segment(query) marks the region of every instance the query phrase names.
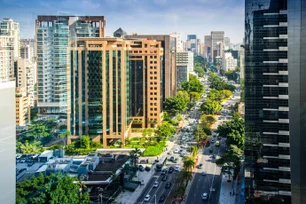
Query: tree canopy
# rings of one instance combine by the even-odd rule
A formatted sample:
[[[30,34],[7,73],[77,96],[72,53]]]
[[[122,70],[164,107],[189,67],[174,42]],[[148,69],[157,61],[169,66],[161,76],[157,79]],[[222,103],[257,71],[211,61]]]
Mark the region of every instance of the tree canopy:
[[[176,130],[175,129],[172,125],[167,122],[164,122],[160,125],[159,125],[155,131],[155,135],[156,133],[157,137],[162,137],[160,138],[165,139],[175,133]]]
[[[197,77],[193,75],[189,75],[189,81],[186,81],[181,84],[182,88],[189,93],[192,92],[196,92],[200,94],[202,94],[204,92],[205,88],[205,86],[199,81]]]
[[[32,178],[21,183],[17,183],[16,188],[16,204],[25,204],[29,203],[34,204],[55,204],[59,203],[63,204],[78,203],[84,204],[91,203],[88,192],[85,192],[85,186],[83,185],[81,189],[77,184],[74,184],[75,178],[68,176],[69,175],[64,176],[60,174],[52,174],[48,176],[44,176],[41,174],[38,176],[33,176]]]
[[[220,77],[215,73],[211,72],[209,74],[208,80],[210,83],[210,88],[218,90],[226,90],[235,91],[235,86],[228,84]]]
[[[173,96],[166,98],[164,102],[163,101],[164,108],[166,111],[172,114],[175,114],[186,110],[188,104],[188,100],[183,96],[185,95],[176,95],[178,96]]]
[[[206,114],[214,114],[222,110],[222,106],[220,102],[215,100],[209,99],[208,99],[204,101],[201,106],[201,110]]]

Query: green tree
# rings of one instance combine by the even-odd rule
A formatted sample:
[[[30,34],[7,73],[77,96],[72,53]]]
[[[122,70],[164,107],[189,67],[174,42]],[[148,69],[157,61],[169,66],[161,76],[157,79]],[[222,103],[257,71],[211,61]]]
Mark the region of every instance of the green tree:
[[[159,125],[155,131],[155,135],[156,135],[164,139],[165,139],[175,133],[176,130],[175,129],[172,125],[167,122],[162,122],[162,125]]]
[[[185,111],[187,107],[188,103],[188,102],[184,97],[179,95],[180,96],[174,96],[166,98],[164,102],[163,101],[164,108],[166,111],[172,114],[175,114],[182,111]]]
[[[190,95],[190,100],[192,101],[196,101],[200,99],[201,98],[201,94],[197,92],[191,92],[189,93]]]
[[[136,148],[130,152],[130,157],[132,161],[134,167],[137,167],[137,163],[138,159],[139,158],[141,154],[141,150],[138,148]]]
[[[178,90],[176,95],[179,96],[183,97],[185,100],[186,101],[188,102],[189,100],[189,95],[187,91],[183,90]]]
[[[38,141],[31,143],[30,144],[28,140],[27,140],[23,143],[24,142],[17,142],[16,147],[16,151],[17,153],[28,154],[39,153],[43,151],[43,149],[41,144],[42,143]]]
[[[215,117],[212,115],[208,115],[204,114],[200,116],[200,120],[202,124],[206,124],[207,127],[208,125],[208,127],[214,124],[216,121]]]
[[[90,147],[91,141],[89,136],[84,135],[82,136],[81,137],[79,141],[80,143],[79,147],[80,145],[80,148],[87,149],[91,148]]]
[[[221,106],[220,102],[214,100],[208,99],[201,105],[201,110],[206,114],[214,114],[222,110],[222,104]]]
[[[62,139],[64,146],[65,148],[66,144],[68,135],[69,136],[71,136],[71,132],[67,130],[62,133],[58,135],[58,138]]]
[[[188,170],[190,173],[195,166],[196,165],[195,158],[191,156],[187,156],[183,158],[183,165],[187,172]]]
[[[220,157],[220,158],[216,160],[216,164],[220,167],[221,167],[221,171],[226,173],[231,174],[231,170],[232,171],[234,172],[233,179],[237,179],[236,178],[240,171],[241,166],[241,162],[239,156],[235,154],[225,154]]]

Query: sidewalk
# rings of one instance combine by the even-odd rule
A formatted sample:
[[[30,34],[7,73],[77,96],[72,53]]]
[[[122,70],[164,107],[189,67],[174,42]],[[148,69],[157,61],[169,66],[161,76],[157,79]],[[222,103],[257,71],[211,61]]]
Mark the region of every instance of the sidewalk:
[[[222,204],[235,204],[235,200],[236,196],[231,195],[233,191],[233,187],[232,189],[233,183],[231,182],[227,182],[228,178],[227,175],[222,175],[222,179],[220,191],[219,203]],[[236,185],[237,183],[235,180],[234,185],[234,189],[236,189]]]

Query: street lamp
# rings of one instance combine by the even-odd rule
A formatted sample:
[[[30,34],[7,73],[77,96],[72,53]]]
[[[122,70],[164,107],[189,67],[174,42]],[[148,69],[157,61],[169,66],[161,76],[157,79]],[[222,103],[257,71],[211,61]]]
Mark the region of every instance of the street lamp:
[[[155,204],[156,204],[156,193],[154,196],[155,200]]]

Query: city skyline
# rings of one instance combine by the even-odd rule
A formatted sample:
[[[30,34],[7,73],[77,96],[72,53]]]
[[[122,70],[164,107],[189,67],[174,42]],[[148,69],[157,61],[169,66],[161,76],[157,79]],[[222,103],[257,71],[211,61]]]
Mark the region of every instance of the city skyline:
[[[137,0],[130,0],[124,1],[114,0],[110,1],[100,0],[83,0],[77,5],[71,0],[60,1],[60,0],[51,1],[37,0],[32,0],[26,3],[20,0],[15,0],[11,1],[5,0],[1,0],[0,5],[3,9],[0,18],[11,18],[15,21],[20,23],[21,38],[33,38],[35,34],[35,20],[38,15],[75,15],[80,16],[85,15],[96,16],[101,15],[105,16],[107,21],[106,30],[106,36],[112,36],[112,34],[118,27],[122,27],[129,35],[135,32],[139,34],[168,34],[172,32],[180,32],[183,40],[186,40],[188,34],[195,34],[203,43],[204,37],[212,31],[225,31],[225,36],[230,37],[232,43],[242,43],[244,31],[244,17],[244,1],[236,0],[222,0],[217,2],[204,0],[197,0],[190,2],[183,0],[179,0],[174,3],[168,0],[155,0],[149,3]],[[121,20],[124,19],[124,24]]]

